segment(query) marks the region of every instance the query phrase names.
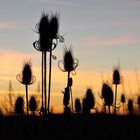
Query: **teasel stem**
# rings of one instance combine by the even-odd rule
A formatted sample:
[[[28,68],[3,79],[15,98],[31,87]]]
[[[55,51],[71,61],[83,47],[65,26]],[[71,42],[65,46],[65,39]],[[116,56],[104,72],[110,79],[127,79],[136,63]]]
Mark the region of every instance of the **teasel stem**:
[[[115,107],[114,114],[116,114],[116,106],[117,94],[117,84],[115,84]]]
[[[45,102],[45,114],[47,110],[46,104],[47,106],[47,99],[46,86],[46,78],[47,80],[46,75],[47,77],[46,72],[46,60],[47,54],[45,50],[44,53],[44,88]]]
[[[43,57],[44,59],[43,54],[43,50],[42,53],[42,103],[41,112],[44,107],[43,102],[43,95],[44,97],[43,93],[43,89],[44,85],[43,87],[44,82],[43,79],[44,81],[43,76],[44,78],[43,74],[44,72],[43,67],[44,69],[43,64],[44,60]]]
[[[52,64],[52,48],[50,51],[50,57],[49,70],[49,83],[48,87],[49,85],[48,90],[48,113],[49,115],[50,103],[50,99],[51,85],[51,78]]]
[[[72,90],[70,86],[70,88],[71,100],[72,112],[74,112],[73,101]]]
[[[27,84],[25,85],[26,91],[26,101],[27,113],[27,117],[28,115],[28,85]]]

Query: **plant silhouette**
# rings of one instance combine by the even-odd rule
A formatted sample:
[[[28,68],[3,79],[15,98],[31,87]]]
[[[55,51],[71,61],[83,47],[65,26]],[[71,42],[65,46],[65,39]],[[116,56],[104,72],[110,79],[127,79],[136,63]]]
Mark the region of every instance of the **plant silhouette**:
[[[140,96],[138,96],[137,101],[138,107],[140,112]]]
[[[104,96],[105,104],[107,107],[108,105],[109,113],[110,115],[110,107],[112,106],[113,102],[113,93],[112,88],[108,85],[107,84],[106,95]]]
[[[58,43],[58,41],[63,43],[64,39],[62,36],[58,35],[59,26],[58,17],[59,19],[59,14],[52,14],[51,18],[49,18],[49,15],[44,13],[43,13],[40,20],[39,24],[36,25],[37,34],[38,32],[39,34],[39,40],[34,42],[33,45],[35,49],[42,52],[42,109],[43,107],[43,96],[45,96],[45,112],[47,111],[47,107],[46,106],[47,102],[47,98],[46,89],[47,91],[46,84],[46,68],[47,60],[46,62],[47,52],[50,52],[49,71],[49,76],[48,93],[48,114],[49,112],[50,99],[51,85],[51,74],[52,68],[51,70],[52,64],[52,58],[55,59],[57,58],[53,55],[52,56],[52,52],[56,47]]]
[[[134,114],[133,113],[133,101],[134,100],[130,99],[128,101],[128,110],[130,115]]]
[[[32,75],[31,62],[32,61],[28,61],[24,63],[22,73],[17,75],[16,77],[17,79],[20,83],[25,85],[26,93],[26,102],[27,114],[28,116],[28,85],[30,85],[34,83],[36,79],[35,76]]]
[[[126,103],[125,95],[123,93],[121,96],[121,101],[123,108],[123,114],[124,116],[125,108],[125,101]]]
[[[113,84],[115,84],[115,103],[114,114],[116,114],[116,110],[117,106],[116,108],[117,95],[117,85],[120,84],[120,79],[121,81],[120,76],[119,68],[118,67],[114,69],[113,72]]]
[[[37,108],[37,104],[36,100],[34,96],[33,95],[30,99],[29,106],[30,110],[34,113],[32,114],[35,115],[35,112]]]
[[[24,113],[24,102],[23,97],[21,97],[19,96],[16,101],[15,104],[15,113],[18,115],[23,115]]]
[[[80,113],[81,109],[81,104],[79,99],[77,99],[79,98],[75,99],[75,111],[76,113]]]
[[[75,73],[73,74],[76,74],[75,70],[79,63],[78,59],[75,58],[74,60],[71,48],[69,50],[65,47],[64,51],[63,60],[63,62],[61,59],[58,63],[58,67],[59,67],[61,71],[66,72],[68,72],[67,81],[67,87],[69,90],[68,91],[70,92],[71,96],[72,112],[73,110],[74,112],[73,107],[73,100],[71,87],[73,82],[72,79],[71,77],[70,79],[70,74],[73,70]],[[63,66],[60,65],[63,64]]]
[[[95,104],[95,99],[93,95],[93,93],[91,89],[87,89],[85,97],[84,96],[82,104],[83,114],[90,114],[90,110],[93,109],[93,108]]]

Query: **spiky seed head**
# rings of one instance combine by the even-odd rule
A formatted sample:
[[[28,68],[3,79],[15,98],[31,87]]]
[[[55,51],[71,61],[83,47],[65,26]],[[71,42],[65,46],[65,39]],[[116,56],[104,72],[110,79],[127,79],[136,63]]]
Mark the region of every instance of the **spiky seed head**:
[[[50,20],[49,29],[49,37],[52,39],[56,39],[57,37],[59,26],[59,24],[58,19],[59,21],[58,17],[59,19],[59,14],[55,14],[54,16],[53,14]]]
[[[113,93],[112,89],[108,84],[107,89],[105,99],[105,105],[110,106],[113,104]]]
[[[103,82],[102,91],[101,97],[104,98],[105,98],[106,94],[108,90],[108,86],[105,82],[104,84]]]
[[[131,99],[129,99],[128,104],[128,110],[131,114],[133,111],[133,100]]]
[[[68,71],[69,72],[74,70],[73,64],[74,66],[73,57],[71,50],[68,51],[65,51],[64,58],[64,67],[65,71]]]
[[[114,69],[113,74],[113,84],[117,84],[115,85],[120,84],[120,74],[118,69],[116,69],[118,68]]]
[[[22,76],[22,83],[26,85],[29,85],[31,83],[32,77],[31,63],[31,61],[27,61],[27,63],[26,61],[23,67]]]
[[[23,97],[21,97],[19,96],[16,101],[15,104],[15,113],[18,114],[23,114],[24,112],[24,108],[23,110],[24,106],[23,108],[24,104],[24,102]]]
[[[140,105],[140,96],[138,96],[138,100],[137,101],[138,105]]]
[[[79,113],[81,110],[81,104],[79,99],[77,99],[79,98],[75,99],[75,112]]]
[[[43,13],[40,20],[38,30],[40,37],[39,41],[40,41],[41,52],[42,51],[48,51],[50,49],[49,40],[49,22],[48,15],[45,15],[45,13]]]
[[[32,96],[30,100],[29,106],[31,111],[36,111],[37,105],[37,104],[36,100],[34,96]]]
[[[91,109],[93,108],[95,104],[95,100],[91,89],[87,89],[86,94],[87,103],[90,110]]]
[[[125,95],[123,93],[121,96],[121,102],[124,103],[125,103]]]

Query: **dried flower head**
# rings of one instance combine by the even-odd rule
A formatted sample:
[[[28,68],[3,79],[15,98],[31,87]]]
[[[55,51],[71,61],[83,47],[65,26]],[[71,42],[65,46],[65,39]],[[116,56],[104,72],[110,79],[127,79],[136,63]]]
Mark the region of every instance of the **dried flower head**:
[[[56,13],[55,15],[53,14],[52,14],[49,25],[49,35],[50,39],[56,39],[58,35],[59,24],[58,19],[59,21],[59,14]]]
[[[119,68],[115,68],[113,72],[113,84],[117,84],[115,85],[120,84],[120,73],[118,69]]]
[[[19,73],[17,76],[17,80],[21,83],[25,85],[29,85],[35,82],[35,78],[32,74],[31,63],[31,61],[26,61],[23,66],[23,69],[21,75]]]
[[[123,93],[121,96],[121,102],[124,103],[125,103],[126,99],[125,101],[125,95]]]

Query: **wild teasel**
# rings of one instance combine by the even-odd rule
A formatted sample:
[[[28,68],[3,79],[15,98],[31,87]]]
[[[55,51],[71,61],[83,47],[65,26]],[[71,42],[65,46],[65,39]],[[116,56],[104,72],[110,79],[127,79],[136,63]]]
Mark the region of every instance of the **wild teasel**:
[[[52,39],[57,39],[58,35],[59,25],[59,14],[58,13],[54,14],[56,15],[52,14],[49,25],[49,34],[50,32],[49,37]]]
[[[110,84],[104,83],[103,84],[102,89],[102,93],[101,98],[104,99],[104,104],[105,108],[104,106],[105,110],[106,113],[106,106],[108,106],[109,110],[109,115],[110,113],[110,107],[113,103],[113,93],[112,88],[108,85]]]
[[[17,75],[17,77],[16,77],[19,82],[25,85],[30,85],[34,83],[36,79],[35,76],[32,75],[31,62],[32,61],[27,61],[26,63],[25,61],[23,68],[22,73]]]
[[[64,40],[63,36],[62,36],[58,34],[59,28],[59,15],[58,13],[54,14],[53,13],[50,19],[49,16],[50,15],[43,13],[42,14],[42,15],[40,19],[40,22],[36,24],[35,28],[37,33],[39,34],[39,40],[34,42],[33,45],[36,50],[41,51],[47,51],[47,52],[51,51],[55,49],[58,43],[58,39],[60,43],[61,42],[64,42]]]
[[[72,51],[70,47],[69,51],[66,47],[64,50],[63,61],[61,59],[58,63],[58,67],[59,67],[61,71],[66,72],[68,72],[75,71],[75,70],[79,63],[78,59],[74,58],[73,57]],[[60,65],[63,64],[63,66]]]
[[[56,60],[56,56],[52,55],[52,52],[56,47],[58,43],[58,41],[60,42],[64,42],[64,37],[58,34],[59,26],[59,15],[58,13],[54,14],[53,13],[51,17],[50,18],[48,14],[43,13],[41,17],[40,21],[37,25],[36,23],[36,31],[39,35],[39,40],[38,40],[33,43],[34,48],[37,50],[42,52],[42,107],[43,105],[43,93],[45,97],[45,111],[46,109],[46,76],[46,65],[47,61],[46,60],[47,56],[47,52],[51,53],[50,54],[49,59],[49,75],[48,92],[48,114],[49,112],[49,104],[50,100],[51,84],[51,76],[52,58],[55,60]]]
[[[125,96],[123,93],[121,96],[121,101],[124,105],[125,101],[126,103]]]
[[[120,77],[120,73],[118,68],[115,68],[113,72],[113,84],[120,84],[121,80]]]
[[[30,85],[34,83],[36,79],[35,76],[32,75],[31,65],[31,61],[26,61],[28,62],[25,62],[23,67],[22,74],[18,74],[16,77],[19,82],[25,85],[26,91],[26,100],[27,114],[28,116],[28,85]]]

